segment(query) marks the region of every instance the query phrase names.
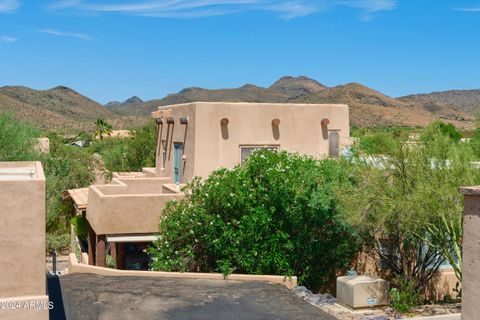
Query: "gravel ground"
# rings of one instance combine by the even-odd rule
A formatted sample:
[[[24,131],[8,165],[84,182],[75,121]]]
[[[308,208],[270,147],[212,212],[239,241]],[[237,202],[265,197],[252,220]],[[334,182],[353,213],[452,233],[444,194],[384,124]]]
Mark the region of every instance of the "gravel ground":
[[[57,256],[57,261],[56,266],[58,275],[62,275],[66,273],[66,269],[68,268],[68,255],[61,255]],[[46,261],[46,268],[48,273],[51,273],[53,270],[52,258],[51,256],[47,256]]]
[[[387,320],[408,319],[408,316],[395,316],[392,308],[387,306],[374,309],[357,311],[353,312],[348,309],[336,304],[336,298],[329,294],[314,294],[309,290],[301,285],[293,289],[295,294],[304,300],[318,307],[325,312],[334,316],[340,320]],[[460,303],[454,303],[452,304],[439,304],[417,306],[409,316],[411,317],[430,316],[451,314],[460,313]]]

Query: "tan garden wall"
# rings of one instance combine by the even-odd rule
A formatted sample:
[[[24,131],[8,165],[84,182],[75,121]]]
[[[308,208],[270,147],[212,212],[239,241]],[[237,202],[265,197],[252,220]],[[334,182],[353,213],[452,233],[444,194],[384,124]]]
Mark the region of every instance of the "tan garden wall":
[[[297,277],[288,278],[283,276],[267,275],[256,275],[234,274],[229,275],[226,279],[221,273],[203,273],[181,272],[170,272],[148,271],[134,271],[113,269],[88,265],[79,262],[72,252],[69,256],[69,262],[68,273],[89,273],[106,276],[135,276],[150,277],[196,279],[208,280],[243,281],[258,281],[284,285],[288,288],[294,288],[297,284]]]
[[[86,217],[96,234],[124,234],[147,233],[157,233],[160,220],[161,214],[166,202],[175,199],[179,200],[183,198],[184,194],[157,194],[153,193],[145,194],[130,194],[126,193],[120,194],[106,194],[102,192],[98,186],[90,186],[88,200],[88,207]]]

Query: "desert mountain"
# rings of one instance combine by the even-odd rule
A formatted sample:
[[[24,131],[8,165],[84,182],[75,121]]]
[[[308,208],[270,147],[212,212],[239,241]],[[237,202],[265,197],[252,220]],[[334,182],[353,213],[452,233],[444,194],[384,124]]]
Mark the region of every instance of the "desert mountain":
[[[423,126],[435,120],[440,119],[451,122],[457,126],[465,128],[473,127],[472,115],[460,108],[445,101],[435,101],[415,99],[396,99],[357,83],[353,83],[332,87],[327,87],[314,80],[304,77],[283,77],[270,86],[266,88],[248,84],[238,88],[228,89],[216,89],[212,90],[200,88],[186,88],[175,94],[171,94],[162,99],[146,101],[143,105],[134,105],[126,106],[121,109],[122,114],[148,115],[160,106],[197,101],[266,102],[317,103],[341,103],[350,105],[351,124],[359,126],[392,126],[396,125],[407,126]]]
[[[413,101],[422,103],[426,105],[433,105],[437,104],[448,105],[455,107],[471,114],[477,114],[480,110],[480,90],[447,90],[449,91],[435,92],[427,94],[421,94],[411,95],[399,98],[400,100],[405,101]]]
[[[480,106],[480,90],[448,91],[394,98],[357,83],[328,87],[312,79],[305,77],[283,77],[268,87],[263,87],[247,84],[238,88],[220,89],[187,88],[160,99],[145,101],[135,96],[123,102],[110,102],[104,106],[66,87],[58,87],[47,90],[35,90],[24,87],[0,87],[0,112],[11,111],[19,118],[28,121],[44,129],[90,129],[97,118],[104,118],[116,128],[123,128],[142,123],[150,117],[150,113],[161,106],[197,101],[265,102],[316,103],[340,103],[349,105],[351,124],[359,126],[423,126],[435,120],[444,120],[462,128],[474,128],[473,115]]]
[[[19,119],[25,120],[42,129],[59,129],[63,128],[72,129],[86,129],[94,127],[94,121],[98,118],[103,118],[112,123],[117,127],[125,127],[131,124],[140,123],[144,121],[143,119],[137,119],[133,117],[124,117],[104,107],[98,103],[84,96],[69,88],[60,86],[47,90],[34,90],[26,87],[16,86],[0,87],[0,112],[11,112]]]
[[[319,92],[303,95],[289,100],[289,102],[300,103],[341,103],[350,105],[350,123],[359,126],[424,126],[433,121],[441,119],[452,123],[459,127],[470,128],[473,124],[471,115],[450,105],[431,102],[427,104],[419,101],[406,101],[393,98],[367,87],[357,83],[352,83],[325,89]]]

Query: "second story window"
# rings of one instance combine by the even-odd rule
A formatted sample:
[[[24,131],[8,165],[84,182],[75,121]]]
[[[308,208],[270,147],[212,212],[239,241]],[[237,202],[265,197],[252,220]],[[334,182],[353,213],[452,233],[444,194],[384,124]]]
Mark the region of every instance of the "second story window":
[[[256,150],[263,149],[269,150],[272,151],[278,151],[279,147],[278,145],[256,145],[254,146],[240,146],[240,162],[243,163],[248,156],[253,152]]]

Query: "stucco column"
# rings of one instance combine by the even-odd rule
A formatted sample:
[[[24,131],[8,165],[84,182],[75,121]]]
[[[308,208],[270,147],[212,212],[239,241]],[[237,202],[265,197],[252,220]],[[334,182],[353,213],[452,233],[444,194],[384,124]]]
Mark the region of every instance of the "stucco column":
[[[464,194],[464,212],[463,235],[463,253],[462,292],[462,320],[477,320],[480,313],[480,225],[480,187],[469,187],[467,188],[461,188],[460,192]]]
[[[88,228],[88,261],[89,265],[95,265],[96,241],[96,236],[95,232],[89,223]]]
[[[97,235],[96,240],[96,255],[95,264],[96,266],[105,267],[106,265],[106,235]]]
[[[118,244],[117,242],[117,251],[116,268],[119,269],[124,270],[125,268],[125,260],[126,250],[125,252],[126,247],[125,243],[123,243],[119,242]]]

